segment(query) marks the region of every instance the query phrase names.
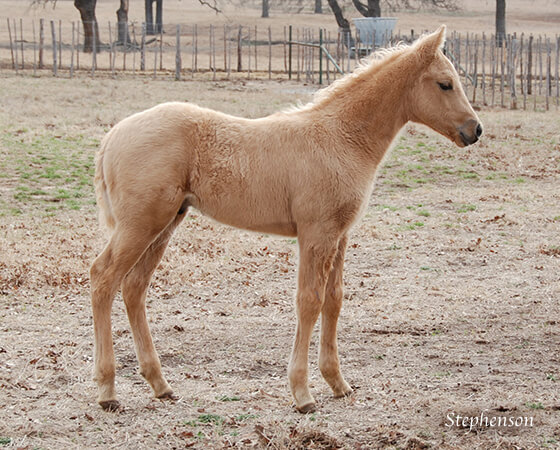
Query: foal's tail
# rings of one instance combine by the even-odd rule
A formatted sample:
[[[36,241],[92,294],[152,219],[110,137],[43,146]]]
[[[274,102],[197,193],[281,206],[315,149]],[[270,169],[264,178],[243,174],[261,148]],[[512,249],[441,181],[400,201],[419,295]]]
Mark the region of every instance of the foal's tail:
[[[101,147],[97,155],[96,162],[96,169],[94,182],[95,186],[97,204],[99,209],[99,218],[100,222],[105,224],[111,231],[114,228],[116,223],[111,206],[111,203],[108,195],[106,182],[105,181],[105,176],[103,168],[103,162],[105,150],[107,143],[107,137],[102,142]]]

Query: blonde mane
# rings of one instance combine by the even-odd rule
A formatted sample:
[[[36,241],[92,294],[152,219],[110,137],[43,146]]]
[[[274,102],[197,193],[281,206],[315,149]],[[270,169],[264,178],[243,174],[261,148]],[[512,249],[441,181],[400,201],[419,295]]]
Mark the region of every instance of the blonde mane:
[[[394,46],[380,49],[361,59],[355,69],[341,78],[335,81],[327,87],[316,92],[313,97],[312,101],[303,107],[312,107],[330,99],[338,93],[344,90],[351,89],[353,85],[357,83],[360,78],[366,73],[371,77],[381,67],[388,63],[407,51],[411,46],[401,42]]]

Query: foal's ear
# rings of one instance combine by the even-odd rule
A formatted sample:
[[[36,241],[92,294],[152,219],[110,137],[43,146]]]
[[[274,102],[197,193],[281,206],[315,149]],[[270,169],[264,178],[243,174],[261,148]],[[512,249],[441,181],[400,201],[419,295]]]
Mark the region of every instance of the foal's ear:
[[[427,64],[431,63],[435,56],[437,51],[442,47],[445,41],[446,29],[446,25],[441,25],[435,32],[428,35],[422,38],[419,43],[418,51],[421,61]]]

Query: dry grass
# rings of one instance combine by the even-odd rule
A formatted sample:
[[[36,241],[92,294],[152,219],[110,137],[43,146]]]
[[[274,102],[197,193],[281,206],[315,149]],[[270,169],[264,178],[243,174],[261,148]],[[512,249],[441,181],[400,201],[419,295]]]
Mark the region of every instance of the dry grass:
[[[224,111],[252,117],[264,115],[310,95],[312,89],[295,84],[255,83],[240,84],[2,78],[0,219],[0,445],[34,448],[180,448],[260,447],[265,448],[513,448],[556,447],[560,441],[559,354],[560,323],[558,255],[560,144],[557,113],[481,111],[486,134],[479,145],[462,151],[423,127],[409,126],[383,168],[366,214],[353,233],[347,258],[345,301],[339,335],[343,371],[357,391],[349,399],[333,400],[312,359],[311,383],[320,411],[304,417],[294,411],[285,378],[294,325],[293,300],[297,254],[295,240],[244,232],[219,225],[194,212],[180,229],[153,279],[148,309],[153,333],[166,373],[180,399],[173,403],[154,400],[139,374],[122,302],[117,298],[113,312],[119,393],[126,410],[118,415],[102,412],[95,402],[95,386],[91,380],[92,328],[88,294],[88,266],[104,242],[95,217],[91,180],[82,186],[80,180],[91,176],[90,161],[100,138],[117,119],[166,99],[188,100]],[[445,426],[447,413],[476,415],[482,413],[534,417],[534,428],[468,429]],[[73,194],[81,186],[81,196],[54,200],[59,188]],[[59,173],[60,177],[25,176],[31,170],[48,173]],[[30,195],[32,189],[42,189],[46,194]]]

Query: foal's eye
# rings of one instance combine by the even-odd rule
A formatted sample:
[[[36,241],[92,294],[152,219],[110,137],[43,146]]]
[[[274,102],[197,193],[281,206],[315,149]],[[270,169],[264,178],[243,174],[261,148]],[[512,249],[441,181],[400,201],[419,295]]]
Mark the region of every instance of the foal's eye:
[[[445,91],[448,90],[452,90],[453,88],[452,84],[450,82],[446,82],[442,83],[443,82],[438,82],[438,84],[441,89]]]

